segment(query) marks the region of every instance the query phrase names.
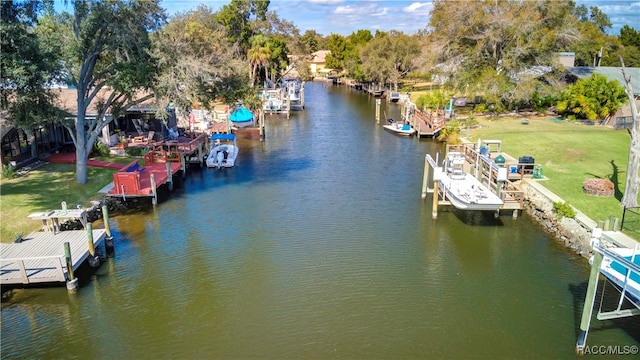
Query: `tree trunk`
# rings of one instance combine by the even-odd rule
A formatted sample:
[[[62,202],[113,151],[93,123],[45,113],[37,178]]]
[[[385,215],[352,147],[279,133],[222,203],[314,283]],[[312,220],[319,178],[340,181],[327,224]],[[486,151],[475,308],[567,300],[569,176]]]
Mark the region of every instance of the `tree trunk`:
[[[621,202],[625,208],[638,207],[638,195],[640,187],[640,177],[638,173],[640,165],[640,124],[638,111],[631,83],[631,79],[627,76],[622,56],[620,58],[623,76],[625,80],[625,90],[628,96],[630,104],[633,122],[631,130],[629,131],[631,138],[630,146],[624,195]]]
[[[84,96],[84,92],[82,87],[78,87],[78,97],[77,101],[78,107],[77,116],[75,120],[75,128],[76,134],[75,138],[76,156],[76,182],[80,184],[87,184],[87,159],[88,155],[86,149],[85,121],[86,107]]]

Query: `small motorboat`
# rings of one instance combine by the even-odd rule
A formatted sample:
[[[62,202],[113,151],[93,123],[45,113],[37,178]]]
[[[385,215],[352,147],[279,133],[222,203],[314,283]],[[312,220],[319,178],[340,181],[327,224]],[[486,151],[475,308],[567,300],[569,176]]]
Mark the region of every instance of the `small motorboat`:
[[[414,135],[413,134],[417,131],[408,124],[404,124],[396,122],[392,119],[390,118],[388,119],[387,120],[387,124],[383,125],[384,128],[395,133],[399,135],[408,136]]]
[[[238,148],[236,142],[236,136],[233,134],[212,134],[210,140],[210,152],[205,158],[206,166],[210,168],[229,168],[234,166],[238,152]]]
[[[389,101],[392,102],[396,103],[397,102],[400,100],[400,94],[401,93],[393,91],[395,92],[391,92],[389,96]]]

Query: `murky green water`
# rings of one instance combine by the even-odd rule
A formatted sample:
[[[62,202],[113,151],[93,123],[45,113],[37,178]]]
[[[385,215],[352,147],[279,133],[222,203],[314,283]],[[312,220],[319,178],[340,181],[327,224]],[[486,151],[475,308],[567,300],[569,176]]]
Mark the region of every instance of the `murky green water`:
[[[222,359],[410,359],[440,358],[453,359],[573,358],[589,267],[585,261],[559,246],[525,216],[513,220],[509,214],[494,220],[492,213],[439,212],[438,221],[431,221],[431,202],[420,200],[425,152],[434,155],[440,148],[431,141],[397,137],[375,124],[375,99],[347,89],[316,83],[306,84],[306,111],[293,113],[290,120],[269,116],[266,142],[242,141],[236,168],[221,171],[208,169],[191,173],[170,199],[142,213],[115,217],[116,252],[75,295],[69,296],[65,288],[20,290],[2,308],[1,358],[23,358]],[[625,321],[593,322],[588,341],[590,345],[639,345],[640,337],[638,317]],[[399,118],[399,106],[382,107],[383,117]]]

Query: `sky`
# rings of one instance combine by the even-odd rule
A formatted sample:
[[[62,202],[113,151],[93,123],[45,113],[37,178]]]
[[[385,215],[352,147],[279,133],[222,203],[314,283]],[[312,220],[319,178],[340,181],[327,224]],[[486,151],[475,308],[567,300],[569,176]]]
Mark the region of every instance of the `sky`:
[[[431,1],[381,0],[271,0],[268,10],[277,12],[279,18],[292,22],[299,29],[301,34],[308,30],[313,30],[325,36],[333,33],[347,36],[360,29],[372,31],[381,30],[381,31],[398,30],[408,34],[413,34],[419,30],[425,29],[429,19],[429,13],[433,7]],[[608,15],[613,26],[608,32],[613,35],[619,35],[620,28],[626,24],[640,31],[640,0],[575,0],[578,5],[584,4],[588,7],[596,6]],[[169,15],[194,9],[202,3],[216,11],[231,1],[215,0],[162,0],[161,4],[167,11]]]

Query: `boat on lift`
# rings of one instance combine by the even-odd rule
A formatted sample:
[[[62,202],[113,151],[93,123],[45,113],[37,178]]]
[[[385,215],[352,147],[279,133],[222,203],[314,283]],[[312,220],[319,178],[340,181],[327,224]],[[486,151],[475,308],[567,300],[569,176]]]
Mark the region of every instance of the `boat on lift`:
[[[448,199],[454,207],[464,210],[475,210],[494,211],[499,209],[504,203],[500,198],[483,185],[480,181],[470,174],[465,172],[463,168],[465,160],[464,154],[460,152],[449,152],[446,156],[444,174],[440,180],[440,184]]]
[[[219,169],[222,168],[234,167],[238,152],[238,147],[236,143],[236,136],[233,134],[212,134],[210,138],[210,152],[205,158],[206,167]]]
[[[252,126],[254,123],[254,116],[252,112],[240,104],[239,104],[234,111],[230,114],[229,119],[233,125],[239,128],[243,128],[248,126]]]

